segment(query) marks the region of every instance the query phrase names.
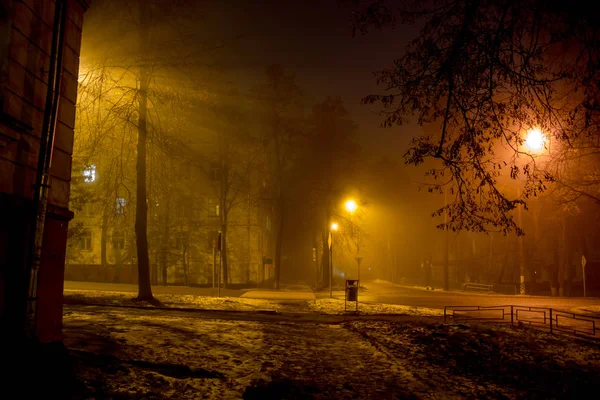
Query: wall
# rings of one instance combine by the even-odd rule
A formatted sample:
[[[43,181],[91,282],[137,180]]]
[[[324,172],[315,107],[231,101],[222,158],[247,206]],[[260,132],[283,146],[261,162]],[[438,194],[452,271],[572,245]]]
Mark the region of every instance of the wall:
[[[40,143],[46,96],[55,3],[51,1],[10,0],[2,2],[0,12],[0,232],[0,327],[4,334],[11,332],[18,336],[24,323],[27,292],[26,258],[32,217],[33,187]],[[39,288],[39,315],[36,334],[41,342],[61,340],[63,279],[67,224],[73,214],[68,210],[78,69],[83,17],[90,0],[68,0],[68,16],[65,31],[65,44],[63,58],[63,75],[50,182],[48,214],[45,227]]]

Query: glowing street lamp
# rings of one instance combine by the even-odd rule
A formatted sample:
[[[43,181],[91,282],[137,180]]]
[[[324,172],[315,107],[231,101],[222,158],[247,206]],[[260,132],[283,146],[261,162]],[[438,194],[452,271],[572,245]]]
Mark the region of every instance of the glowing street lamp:
[[[345,207],[348,212],[353,213],[357,208],[357,203],[353,200],[351,199],[347,201],[346,200]]]
[[[544,149],[545,146],[546,138],[542,131],[538,128],[532,128],[527,132],[525,140],[525,145],[531,152],[539,152]],[[519,284],[519,293],[523,295],[526,294],[525,285],[525,267],[524,244],[524,240],[523,236],[519,236],[519,267],[520,271]],[[517,206],[517,217],[519,226],[522,226],[522,207],[519,203]],[[518,196],[520,199],[521,193],[518,187]]]
[[[543,149],[545,144],[546,138],[545,136],[539,128],[535,128],[528,131],[525,141],[525,145],[532,151],[539,151]]]
[[[339,228],[338,224],[335,222],[334,221],[331,225],[331,230],[333,231],[337,231]]]

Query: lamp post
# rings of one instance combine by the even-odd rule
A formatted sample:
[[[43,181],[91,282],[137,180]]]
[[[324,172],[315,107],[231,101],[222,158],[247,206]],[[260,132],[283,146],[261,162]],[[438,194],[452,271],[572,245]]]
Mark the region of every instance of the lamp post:
[[[533,128],[527,132],[525,140],[525,145],[527,149],[533,152],[539,152],[544,148],[546,140],[545,136],[539,128]],[[524,238],[522,234],[519,238],[519,261],[520,268],[519,293],[522,295],[526,294],[525,285],[525,267],[524,244]],[[517,215],[519,227],[522,227],[522,204],[517,204]],[[519,186],[518,189],[518,198],[521,198],[521,191]]]
[[[339,227],[337,223],[333,221],[330,227],[330,228],[328,244],[329,246],[330,254],[329,261],[330,259],[329,272],[329,284],[330,298],[332,298],[332,285],[333,263],[333,232],[337,231]]]
[[[350,199],[346,201],[345,206],[346,210],[349,212],[350,216],[350,222],[352,225],[352,216],[358,207],[356,201],[352,199]],[[360,286],[360,261],[358,261],[358,255],[360,251],[358,240],[358,237],[356,243],[357,247],[357,251],[355,259],[357,259],[357,277],[358,283]],[[362,256],[361,259],[362,261]]]

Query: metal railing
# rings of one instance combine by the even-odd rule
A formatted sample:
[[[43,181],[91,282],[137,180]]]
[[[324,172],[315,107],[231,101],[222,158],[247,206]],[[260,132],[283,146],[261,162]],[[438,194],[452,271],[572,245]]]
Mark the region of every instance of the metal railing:
[[[600,317],[578,314],[566,311],[556,310],[551,308],[510,305],[500,305],[496,306],[444,306],[444,323],[449,317],[454,321],[480,321],[501,323],[520,324],[526,324],[533,327],[548,329],[550,333],[564,333],[592,339],[600,339]]]
[[[493,285],[489,284],[483,284],[467,282],[462,284],[462,290],[467,291],[489,292],[493,291]]]

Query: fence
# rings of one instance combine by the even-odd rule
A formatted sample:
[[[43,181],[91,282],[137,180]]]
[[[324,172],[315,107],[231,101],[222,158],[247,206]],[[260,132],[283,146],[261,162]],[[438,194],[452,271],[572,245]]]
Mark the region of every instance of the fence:
[[[461,290],[465,291],[478,292],[492,292],[504,294],[513,295],[517,294],[517,289],[516,285],[489,284],[483,284],[470,282],[466,282],[461,284]]]
[[[449,316],[454,321],[466,320],[516,324],[526,324],[530,326],[544,329],[548,329],[550,333],[564,333],[592,339],[600,339],[600,317],[584,315],[550,308],[509,305],[502,305],[498,306],[448,306],[444,307],[444,322]]]
[[[494,291],[493,290],[493,285],[467,282],[462,284],[462,290],[467,291],[488,292]]]

